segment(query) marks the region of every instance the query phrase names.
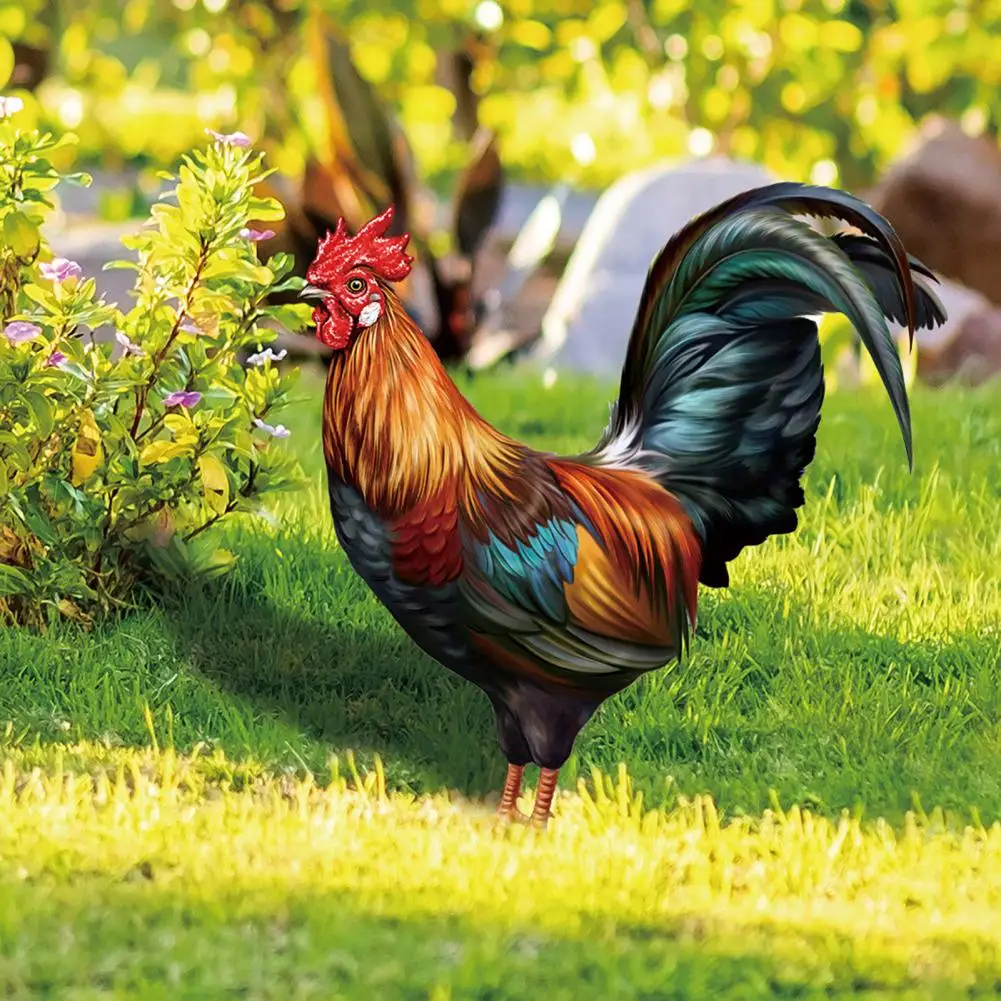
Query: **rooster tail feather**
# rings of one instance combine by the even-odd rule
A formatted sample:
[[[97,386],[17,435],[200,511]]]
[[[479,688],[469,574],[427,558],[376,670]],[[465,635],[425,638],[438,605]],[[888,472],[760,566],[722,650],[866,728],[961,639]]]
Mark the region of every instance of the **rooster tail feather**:
[[[902,320],[910,331],[944,321],[944,309],[922,279],[934,277],[921,263],[908,256],[891,226],[870,208],[846,193],[794,184],[776,184],[736,197],[695,220],[666,246],[652,265],[632,333],[619,394],[608,428],[591,456],[597,462],[636,465],[645,469],[681,500],[703,541],[702,583],[721,586],[728,582],[726,564],[746,546],[794,529],[804,497],[799,480],[814,454],[824,387],[817,327],[810,315],[836,311],[848,317],[875,363],[900,426],[909,464],[913,460],[910,415],[902,367],[886,319]],[[840,218],[863,230],[863,235],[826,238],[795,217],[797,213]]]

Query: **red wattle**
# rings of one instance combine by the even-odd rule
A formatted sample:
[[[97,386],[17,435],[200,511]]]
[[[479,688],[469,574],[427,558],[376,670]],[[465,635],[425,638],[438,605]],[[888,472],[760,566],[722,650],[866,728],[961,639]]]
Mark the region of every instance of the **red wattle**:
[[[350,314],[334,299],[328,298],[323,305],[316,308],[313,314],[317,338],[324,344],[334,350],[341,350],[347,347],[350,342],[353,325],[353,320]]]

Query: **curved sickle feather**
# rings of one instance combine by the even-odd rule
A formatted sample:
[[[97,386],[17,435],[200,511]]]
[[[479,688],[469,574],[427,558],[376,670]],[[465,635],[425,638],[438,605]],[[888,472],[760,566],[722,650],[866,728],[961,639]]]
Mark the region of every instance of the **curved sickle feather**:
[[[887,221],[868,205],[850,194],[832,189],[792,182],[777,182],[734,196],[697,217],[673,237],[655,258],[649,270],[631,335],[622,375],[622,399],[627,397],[627,387],[638,384],[644,363],[642,353],[648,342],[639,332],[648,324],[659,291],[670,278],[682,257],[699,237],[722,218],[747,208],[776,207],[795,215],[840,219],[874,238],[892,258],[903,295],[909,339],[912,347],[916,322],[915,294],[906,251],[900,238]]]

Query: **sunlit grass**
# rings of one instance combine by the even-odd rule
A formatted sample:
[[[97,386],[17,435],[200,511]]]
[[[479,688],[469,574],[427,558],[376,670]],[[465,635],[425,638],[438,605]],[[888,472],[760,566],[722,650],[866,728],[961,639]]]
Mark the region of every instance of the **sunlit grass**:
[[[110,998],[161,980],[185,996],[490,998],[667,997],[742,997],[824,990],[843,996],[855,987],[885,992],[917,983],[954,991],[1001,982],[1001,826],[944,832],[941,818],[909,819],[901,830],[793,810],[722,822],[711,800],[702,796],[668,812],[645,810],[622,774],[616,783],[599,777],[577,795],[565,794],[547,834],[499,825],[484,807],[439,795],[421,798],[389,792],[379,771],[320,787],[309,779],[270,778],[240,786],[205,777],[228,766],[160,752],[94,752],[91,768],[83,774],[55,767],[49,775],[22,769],[18,754],[8,760],[0,778],[0,928],[6,961],[0,975],[5,997],[31,997],[27,985],[68,997],[83,973]],[[669,976],[675,993],[653,994]]]
[[[584,732],[563,776],[564,796],[549,834],[497,828],[484,801],[504,775],[488,708],[480,694],[420,655],[346,565],[330,530],[320,458],[317,380],[303,383],[309,402],[284,419],[311,478],[309,489],[278,504],[279,527],[236,525],[224,540],[241,558],[227,580],[159,598],[85,636],[63,627],[42,637],[10,630],[0,640],[0,972],[0,996],[486,999],[849,997],[990,997],[1001,985],[1001,863],[1001,413],[1001,390],[914,394],[916,471],[909,476],[888,404],[876,394],[837,394],[828,401],[799,531],[740,557],[728,592],[704,592],[692,656],[610,700]],[[571,379],[545,391],[537,379],[511,373],[462,384],[486,417],[531,444],[569,453],[591,445],[606,416],[607,389]],[[624,799],[593,807],[593,767],[615,775],[625,761],[633,784]],[[351,777],[347,750],[354,749],[361,777]]]

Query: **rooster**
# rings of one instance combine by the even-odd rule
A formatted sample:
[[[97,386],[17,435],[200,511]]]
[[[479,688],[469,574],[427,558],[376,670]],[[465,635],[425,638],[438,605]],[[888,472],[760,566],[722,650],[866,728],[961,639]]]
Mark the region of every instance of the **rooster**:
[[[912,433],[904,378],[888,319],[914,329],[944,322],[944,309],[925,281],[934,275],[907,253],[889,224],[861,200],[832,189],[779,182],[732,198],[694,220],[670,240],[651,264],[630,337],[618,394],[607,428],[591,452],[570,458],[535,451],[493,428],[464,399],[392,288],[410,272],[407,235],[388,235],[392,206],[350,236],[343,221],[322,240],[301,295],[315,300],[316,337],[333,351],[323,405],[323,444],[336,537],[353,566],[413,640],[442,665],[481,688],[495,711],[499,743],[509,765],[498,811],[505,818],[547,825],[558,777],[580,731],[605,699],[685,653],[695,623],[698,585],[726,587],[729,563],[745,548],[794,530],[805,495],[799,481],[814,454],[824,387],[816,314],[840,311],[852,322],[882,377],[912,465]],[[528,818],[517,807],[525,766],[540,766],[534,809]],[[859,231],[824,237],[797,216],[840,219]]]

